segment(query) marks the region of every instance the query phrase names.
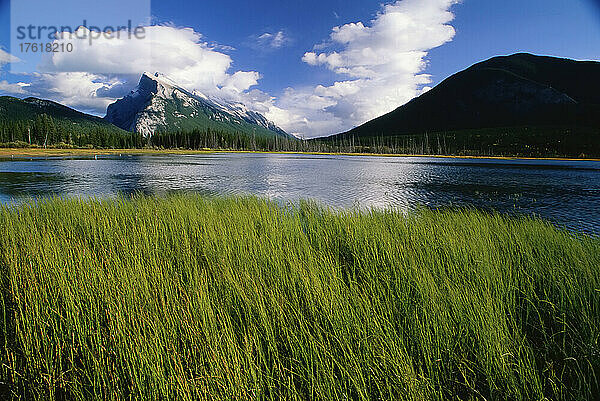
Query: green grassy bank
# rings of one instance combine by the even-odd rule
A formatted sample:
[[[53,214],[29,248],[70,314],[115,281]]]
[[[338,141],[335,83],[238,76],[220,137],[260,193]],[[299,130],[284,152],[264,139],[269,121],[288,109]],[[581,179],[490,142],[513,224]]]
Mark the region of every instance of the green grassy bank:
[[[0,310],[0,399],[45,400],[349,399],[392,400],[592,400],[600,395],[600,240],[572,236],[540,221],[510,218],[469,211],[440,212],[424,211],[407,216],[394,212],[331,212],[307,203],[288,208],[255,198],[211,199],[181,195],[164,199],[146,198],[105,201],[52,200],[0,210],[0,264],[2,283]]]

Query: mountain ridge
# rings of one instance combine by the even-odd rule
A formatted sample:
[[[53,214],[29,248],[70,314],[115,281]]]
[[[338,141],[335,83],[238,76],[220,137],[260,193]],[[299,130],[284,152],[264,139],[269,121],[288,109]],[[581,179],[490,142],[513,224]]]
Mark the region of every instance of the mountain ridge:
[[[109,146],[132,146],[137,143],[135,136],[109,123],[102,118],[84,113],[50,100],[29,97],[22,99],[10,96],[0,96],[0,143],[16,146],[35,145],[51,145],[61,143],[65,145],[87,146],[89,145],[102,147]]]
[[[37,116],[46,115],[55,119],[59,122],[69,123],[81,129],[85,129],[94,127],[110,129],[119,132],[126,133],[124,131],[100,117],[88,114],[51,100],[44,99],[33,97],[29,97],[21,99],[13,96],[0,96],[0,120],[27,123],[33,121]]]
[[[391,112],[344,133],[333,135],[327,138],[354,136],[359,137],[417,134],[441,131],[520,126],[559,125],[600,127],[600,63],[593,61],[578,61],[547,56],[538,56],[527,53],[518,53],[507,56],[499,56],[475,64],[470,67],[447,78],[434,88]],[[587,80],[581,79],[587,75]]]
[[[149,136],[157,132],[200,129],[210,129],[239,132],[255,135],[266,136],[278,136],[292,138],[287,133],[259,113],[250,110],[241,104],[211,98],[205,95],[191,92],[183,88],[164,75],[159,73],[152,75],[145,72],[141,77],[137,88],[125,97],[108,106],[105,120],[123,129]]]

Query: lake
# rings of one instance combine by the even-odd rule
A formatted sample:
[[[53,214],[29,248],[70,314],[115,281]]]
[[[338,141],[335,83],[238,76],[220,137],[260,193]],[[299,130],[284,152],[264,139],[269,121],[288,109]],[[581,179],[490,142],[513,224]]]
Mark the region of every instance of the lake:
[[[150,194],[164,194],[176,191],[191,191],[209,195],[224,194],[253,194],[281,201],[296,201],[302,198],[311,198],[331,207],[396,208],[406,211],[425,206],[433,208],[453,206],[467,206],[507,213],[534,214],[569,229],[596,235],[600,235],[600,162],[587,161],[465,159],[410,157],[331,156],[322,155],[218,153],[195,155],[124,155],[88,157],[24,158],[0,158],[0,202],[7,203],[29,197],[42,197],[52,195],[84,197],[108,197],[139,192]]]

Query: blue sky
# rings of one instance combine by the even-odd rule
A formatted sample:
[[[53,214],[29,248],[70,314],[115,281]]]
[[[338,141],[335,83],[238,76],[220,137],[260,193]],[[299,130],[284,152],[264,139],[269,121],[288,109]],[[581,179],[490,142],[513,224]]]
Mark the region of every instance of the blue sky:
[[[50,98],[81,110],[101,115],[108,104],[129,91],[135,86],[142,69],[158,68],[188,89],[242,103],[264,114],[290,132],[305,136],[325,135],[345,130],[397,107],[454,73],[474,63],[497,55],[522,52],[592,60],[600,58],[600,8],[597,0],[511,0],[499,1],[477,0],[410,0],[381,2],[368,0],[242,1],[204,0],[200,2],[170,1],[153,1],[151,5],[152,25],[160,27],[151,30],[152,46],[127,47],[126,54],[107,55],[117,63],[106,64],[102,45],[95,45],[96,52],[76,53],[52,61],[54,74],[11,74],[9,65],[5,65],[0,80],[0,93],[23,97],[31,95]],[[0,0],[0,47],[16,55],[10,48],[10,1]],[[89,14],[98,21],[115,20],[115,8],[103,5]],[[155,58],[152,63],[135,63],[127,61],[150,47]],[[64,22],[66,13],[60,8],[61,1],[54,2],[55,18]],[[36,65],[22,60],[19,67]],[[333,27],[341,27],[337,34],[331,35]],[[109,70],[118,63],[119,69]]]
[[[242,69],[256,69],[264,73],[261,86],[270,92],[276,92],[286,86],[311,85],[316,78],[334,80],[334,75],[299,62],[303,54],[328,36],[334,26],[357,21],[369,21],[380,8],[381,1],[374,0],[234,1],[205,0],[200,2],[152,2],[152,13],[161,22],[171,21],[178,25],[195,27],[210,40],[236,47],[236,65]],[[463,68],[496,55],[513,53],[521,51],[580,59],[600,59],[600,13],[594,14],[594,0],[465,0],[453,8],[457,33],[453,41],[432,51],[428,70],[436,83]],[[258,33],[275,32],[283,30],[293,38],[292,45],[281,50],[257,55],[256,51],[243,45],[247,38]]]

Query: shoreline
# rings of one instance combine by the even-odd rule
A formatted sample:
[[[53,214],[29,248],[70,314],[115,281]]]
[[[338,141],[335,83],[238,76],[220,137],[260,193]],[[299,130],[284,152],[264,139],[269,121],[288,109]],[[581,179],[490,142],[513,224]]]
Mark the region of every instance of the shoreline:
[[[467,156],[443,155],[398,154],[354,153],[308,152],[286,151],[266,151],[232,150],[204,149],[199,150],[167,149],[163,150],[147,149],[52,149],[30,148],[0,148],[0,158],[17,157],[57,157],[80,156],[131,155],[183,155],[236,153],[245,154],[271,154],[294,155],[339,156],[384,157],[392,157],[405,158],[409,157],[424,158],[456,159],[475,160],[480,159],[503,160],[527,160],[570,161],[583,161],[600,162],[600,158],[582,158],[542,157],[496,156]]]

